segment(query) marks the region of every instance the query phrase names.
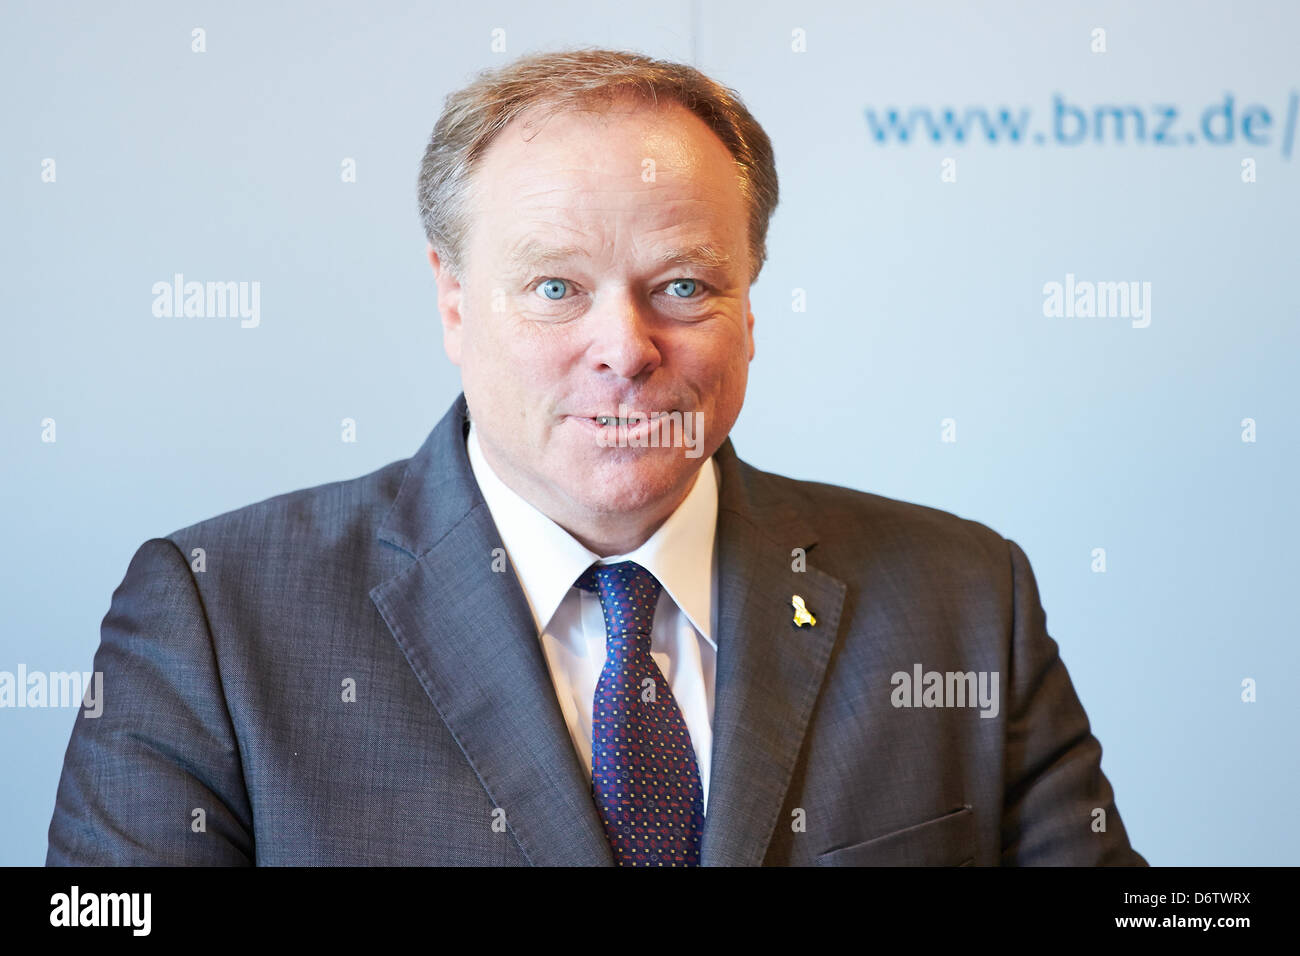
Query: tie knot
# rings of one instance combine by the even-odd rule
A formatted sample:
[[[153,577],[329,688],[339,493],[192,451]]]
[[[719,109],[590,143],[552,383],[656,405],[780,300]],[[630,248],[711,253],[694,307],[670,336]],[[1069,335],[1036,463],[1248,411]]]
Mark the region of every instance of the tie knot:
[[[626,561],[611,565],[592,564],[576,582],[577,587],[598,594],[603,609],[608,633],[612,635],[633,631],[648,634],[652,628],[654,611],[662,586],[655,576],[641,565],[631,561]]]

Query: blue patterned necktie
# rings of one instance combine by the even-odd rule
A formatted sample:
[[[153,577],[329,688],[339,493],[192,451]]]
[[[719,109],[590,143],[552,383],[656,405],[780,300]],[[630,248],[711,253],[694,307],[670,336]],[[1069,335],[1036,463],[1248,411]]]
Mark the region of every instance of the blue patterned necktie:
[[[704,814],[700,775],[688,729],[666,678],[650,655],[654,611],[662,586],[649,571],[632,561],[611,565],[593,565],[576,581],[576,586],[600,596],[607,634],[606,657],[594,696],[592,734],[592,793],[617,863],[622,866],[698,866]]]

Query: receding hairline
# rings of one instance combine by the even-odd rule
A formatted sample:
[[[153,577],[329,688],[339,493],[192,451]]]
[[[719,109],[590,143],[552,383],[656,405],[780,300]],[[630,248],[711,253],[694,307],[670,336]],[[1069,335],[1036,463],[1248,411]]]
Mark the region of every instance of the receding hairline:
[[[579,244],[556,242],[532,230],[511,238],[501,258],[502,267],[512,275],[533,267],[539,268],[576,260],[589,260],[595,257]],[[676,109],[697,122],[719,148],[740,193],[743,236],[748,230],[748,200],[745,194],[744,173],[721,138],[693,112],[676,100],[651,101],[643,96],[620,95],[615,97],[600,104],[609,107],[591,111],[603,117],[612,112],[621,112],[630,117],[648,110]],[[728,272],[739,260],[718,243],[702,240],[671,243],[657,250],[652,260],[658,269],[673,266],[691,267],[714,272]],[[479,153],[478,160],[467,175],[469,202],[478,214],[471,222],[471,228],[483,211],[480,205],[483,169],[488,154],[517,123],[525,129],[540,122],[543,126],[554,116],[564,113],[588,111],[565,103],[536,103],[512,119]],[[614,109],[620,105],[631,107],[625,111]],[[748,259],[748,241],[743,241]],[[469,245],[463,252],[468,259]]]
[[[701,120],[729,157],[747,213],[745,231],[749,284],[753,284],[767,257],[767,229],[780,195],[771,140],[736,92],[688,64],[659,60],[631,51],[585,48],[524,55],[501,67],[483,71],[467,86],[449,94],[422,160],[418,187],[420,213],[429,243],[457,273],[463,265],[471,193],[478,193],[480,160],[505,129],[522,118],[525,128],[541,127],[558,111],[581,111],[603,114],[671,106],[681,107]]]

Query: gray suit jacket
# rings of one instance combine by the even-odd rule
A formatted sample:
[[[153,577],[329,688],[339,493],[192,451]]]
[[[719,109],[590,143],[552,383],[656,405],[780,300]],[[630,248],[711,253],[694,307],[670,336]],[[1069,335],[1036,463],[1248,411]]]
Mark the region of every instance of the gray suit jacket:
[[[281,495],[145,542],[135,554],[105,618],[93,668],[104,673],[102,717],[77,712],[49,833],[48,864],[267,864],[611,865],[611,852],[561,713],[523,592],[507,563],[492,561],[501,540],[468,464],[462,394],[414,456],[362,477]],[[1101,751],[1046,627],[1031,568],[1021,548],[980,524],[915,504],[758,471],[738,459],[729,439],[720,449],[718,647],[713,764],[702,848],[704,865],[831,865],[1146,864],[1131,848],[1100,762]],[[1001,692],[996,717],[969,706],[894,706],[918,702],[892,679],[917,667],[936,672],[998,672]],[[790,598],[801,595],[817,624],[796,628]]]

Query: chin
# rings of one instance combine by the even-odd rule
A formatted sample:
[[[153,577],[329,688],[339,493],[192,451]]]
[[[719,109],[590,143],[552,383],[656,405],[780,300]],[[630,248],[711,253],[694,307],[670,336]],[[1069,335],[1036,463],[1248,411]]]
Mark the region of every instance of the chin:
[[[585,502],[594,511],[613,513],[641,510],[676,492],[679,484],[703,459],[685,459],[680,449],[602,449],[591,468],[575,478],[581,485],[574,497]]]

